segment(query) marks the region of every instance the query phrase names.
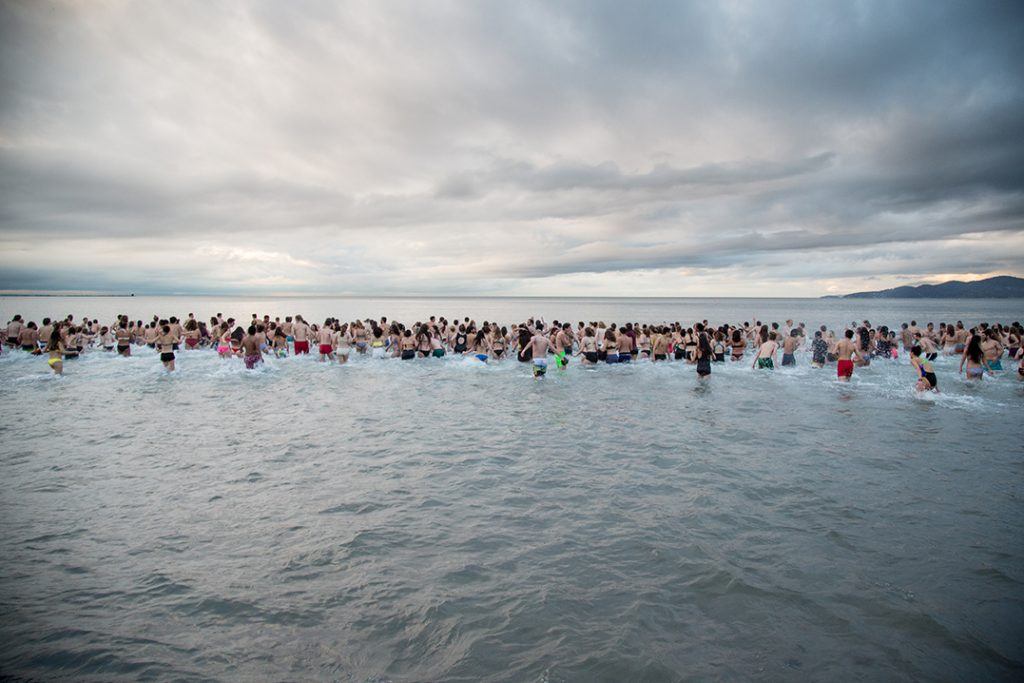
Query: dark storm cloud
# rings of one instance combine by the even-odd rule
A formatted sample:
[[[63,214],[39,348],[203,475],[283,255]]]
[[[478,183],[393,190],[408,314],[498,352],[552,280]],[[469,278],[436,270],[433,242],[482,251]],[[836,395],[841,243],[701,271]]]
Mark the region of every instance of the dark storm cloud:
[[[513,291],[539,277],[557,289],[561,278],[601,272],[617,294],[637,271],[685,268],[720,278],[722,292],[758,273],[762,283],[798,275],[812,287],[828,278],[1024,271],[1024,5],[1012,2],[789,2],[345,3],[321,2],[0,3],[0,288],[123,289],[137,277],[164,291],[225,289],[361,291],[367,286],[442,291]],[[126,259],[139,261],[138,270],[109,270]]]

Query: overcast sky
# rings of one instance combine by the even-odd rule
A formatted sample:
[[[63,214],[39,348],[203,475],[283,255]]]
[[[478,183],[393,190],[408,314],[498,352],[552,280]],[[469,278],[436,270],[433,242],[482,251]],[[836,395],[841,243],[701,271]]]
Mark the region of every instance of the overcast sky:
[[[1024,274],[1024,3],[1016,1],[604,2],[465,1],[67,2],[0,1],[0,289],[240,293],[808,296],[991,274]]]

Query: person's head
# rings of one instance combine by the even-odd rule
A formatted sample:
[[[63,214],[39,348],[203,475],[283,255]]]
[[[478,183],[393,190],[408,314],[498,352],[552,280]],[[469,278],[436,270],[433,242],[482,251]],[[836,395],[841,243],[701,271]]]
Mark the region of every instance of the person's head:
[[[536,330],[541,331],[543,330],[543,325],[542,321],[538,320],[535,322],[535,326]]]
[[[910,353],[912,357],[919,357],[922,351],[921,347],[915,344],[911,349]]]
[[[777,339],[777,334],[774,330],[769,333],[769,340],[774,341]]]
[[[821,339],[822,337],[822,332],[821,330],[817,330],[814,334],[815,339]]]
[[[848,329],[845,331],[845,335],[846,339],[852,340],[854,336],[854,333],[852,329]]]
[[[732,334],[732,341],[737,344],[741,342],[742,336],[741,330],[735,329]]]
[[[903,330],[907,330],[909,326],[908,325],[908,324],[904,322],[901,326]]]
[[[170,325],[166,323],[162,325],[161,329],[164,334],[170,334],[171,330]]]
[[[790,333],[790,336],[794,338],[799,337],[799,331],[796,329],[792,329]]]

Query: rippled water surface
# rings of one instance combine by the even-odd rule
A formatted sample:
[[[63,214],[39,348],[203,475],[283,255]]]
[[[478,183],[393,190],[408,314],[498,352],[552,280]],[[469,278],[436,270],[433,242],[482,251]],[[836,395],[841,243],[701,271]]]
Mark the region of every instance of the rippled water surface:
[[[50,377],[44,360],[5,350],[0,359],[4,406],[0,421],[0,603],[0,674],[43,679],[593,681],[711,679],[1020,679],[1024,665],[1024,454],[1021,423],[1024,388],[1010,373],[970,387],[957,377],[952,359],[937,362],[941,395],[918,398],[906,361],[872,363],[844,387],[800,357],[798,368],[754,373],[746,363],[717,365],[706,384],[683,362],[566,370],[534,382],[526,365],[446,358],[411,362],[357,358],[346,366],[320,364],[310,357],[272,360],[255,373],[206,351],[180,352],[178,373],[164,374],[154,352],[145,348],[128,360],[97,352],[68,363],[65,378]],[[780,316],[834,324],[856,317],[893,325],[934,302],[846,302],[820,309],[774,302]],[[523,308],[484,300],[434,308],[404,301],[354,315],[524,317]],[[531,304],[551,318],[714,319],[716,308],[691,302],[632,316],[616,304],[585,302],[595,313],[566,314]],[[946,302],[933,318],[1020,320],[1019,302]],[[16,300],[23,315],[114,314],[124,302]],[[309,317],[346,312],[324,300],[304,303]],[[241,316],[270,310],[218,300],[225,312]],[[747,303],[727,303],[730,320],[743,319]],[[577,310],[578,303],[560,301],[549,308]],[[193,302],[197,316],[210,314],[202,300]],[[180,304],[151,312],[188,313]]]

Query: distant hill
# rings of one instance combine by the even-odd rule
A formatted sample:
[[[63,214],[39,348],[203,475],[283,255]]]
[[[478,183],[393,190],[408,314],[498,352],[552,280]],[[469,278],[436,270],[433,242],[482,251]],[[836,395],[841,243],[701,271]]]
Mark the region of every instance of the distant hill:
[[[831,296],[822,298],[864,298],[868,299],[887,298],[906,298],[910,299],[931,298],[969,298],[1024,298],[1024,278],[1008,276],[998,276],[973,282],[949,281],[934,285],[905,286],[877,291],[858,292],[840,296]]]

